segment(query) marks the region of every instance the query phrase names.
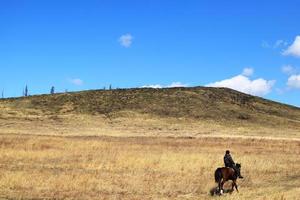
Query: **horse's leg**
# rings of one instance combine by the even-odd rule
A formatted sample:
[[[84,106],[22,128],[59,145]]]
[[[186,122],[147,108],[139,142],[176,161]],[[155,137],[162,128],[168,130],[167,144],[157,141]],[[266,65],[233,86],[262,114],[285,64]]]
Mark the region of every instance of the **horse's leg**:
[[[238,187],[236,183],[236,180],[234,180],[233,183],[237,191],[238,192],[239,192]]]
[[[219,180],[218,183],[218,191],[220,195],[221,193],[221,180]]]
[[[223,188],[224,182],[225,184],[224,178],[221,183],[221,188],[220,193],[222,194],[224,190]]]
[[[231,194],[234,190],[235,184],[233,180],[232,185]]]

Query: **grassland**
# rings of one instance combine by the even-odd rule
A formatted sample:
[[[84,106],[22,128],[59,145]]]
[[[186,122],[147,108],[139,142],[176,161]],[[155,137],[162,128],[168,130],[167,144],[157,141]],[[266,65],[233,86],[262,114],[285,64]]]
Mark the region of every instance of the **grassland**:
[[[220,197],[209,196],[209,190],[215,186],[213,174],[216,168],[223,165],[222,160],[225,149],[230,149],[235,159],[242,163],[242,169],[245,180],[239,180],[240,193],[226,194],[221,199],[300,199],[300,109],[222,88],[197,88],[141,89],[98,91],[89,91],[74,93],[35,96],[0,100],[0,199],[144,199],[215,199]]]
[[[291,141],[256,139],[200,138],[196,139],[186,138],[155,138],[148,137],[128,138],[106,137],[58,137],[22,135],[0,135],[0,198],[15,199],[159,199],[215,199],[220,197],[210,197],[209,192],[215,185],[213,175],[215,168],[222,165],[222,157],[225,149],[230,148],[234,156],[243,166],[244,181],[239,179],[240,193],[227,194],[221,199],[299,199],[300,191],[300,141]]]

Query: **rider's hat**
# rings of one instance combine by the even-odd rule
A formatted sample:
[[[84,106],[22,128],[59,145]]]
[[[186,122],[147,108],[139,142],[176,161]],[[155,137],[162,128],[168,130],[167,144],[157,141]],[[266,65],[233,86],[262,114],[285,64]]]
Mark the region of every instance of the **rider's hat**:
[[[228,150],[226,150],[226,154],[230,154],[230,151]]]

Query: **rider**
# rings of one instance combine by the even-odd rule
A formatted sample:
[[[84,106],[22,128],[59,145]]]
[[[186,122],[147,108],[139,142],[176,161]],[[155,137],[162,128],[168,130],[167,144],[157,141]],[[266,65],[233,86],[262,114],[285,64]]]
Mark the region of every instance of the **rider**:
[[[225,167],[229,167],[234,169],[238,176],[238,177],[242,179],[243,177],[242,175],[241,177],[240,170],[236,167],[235,163],[232,158],[230,154],[230,151],[228,150],[227,149],[224,157],[224,161]]]

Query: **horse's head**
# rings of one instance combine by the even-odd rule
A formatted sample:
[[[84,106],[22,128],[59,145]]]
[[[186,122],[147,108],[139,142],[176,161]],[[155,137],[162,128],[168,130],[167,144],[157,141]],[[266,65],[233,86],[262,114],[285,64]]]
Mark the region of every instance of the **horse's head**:
[[[239,170],[241,168],[241,164],[240,163],[236,163],[236,166]]]

